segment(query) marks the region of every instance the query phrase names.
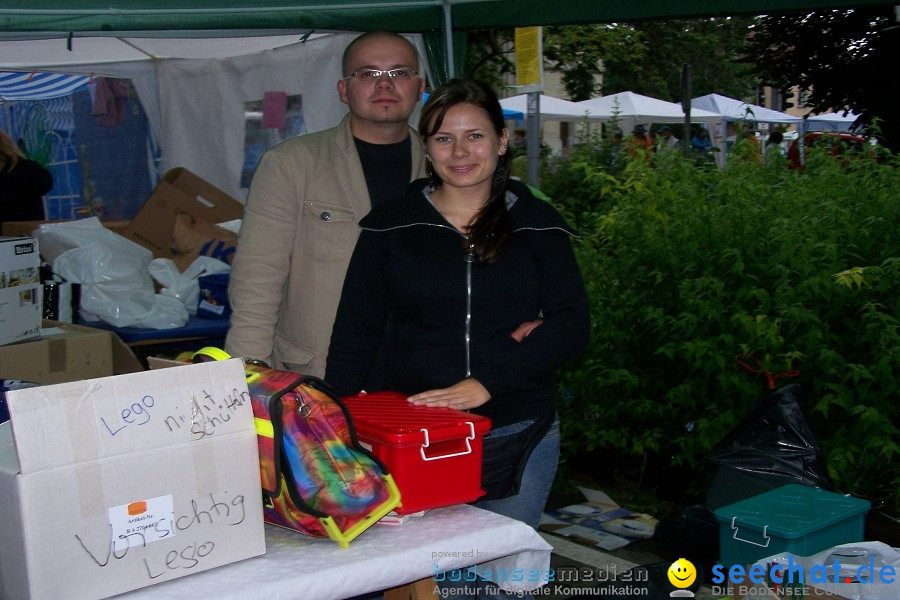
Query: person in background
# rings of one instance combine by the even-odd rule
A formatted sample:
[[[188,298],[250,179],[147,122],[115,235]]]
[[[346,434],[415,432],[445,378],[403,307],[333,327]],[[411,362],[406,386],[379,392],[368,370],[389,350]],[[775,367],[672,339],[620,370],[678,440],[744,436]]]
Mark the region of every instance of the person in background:
[[[378,390],[371,382],[381,382],[381,388],[407,394],[413,405],[470,411],[491,418],[493,428],[484,440],[482,486],[489,494],[475,505],[538,526],[556,471],[560,445],[554,374],[587,346],[590,327],[587,297],[569,237],[575,234],[551,205],[534,198],[525,185],[509,178],[508,134],[498,100],[490,88],[479,82],[454,80],[434,91],[424,106],[418,126],[428,157],[428,178],[412,182],[406,198],[379,206],[360,222],[362,232],[347,273],[332,336],[325,378],[340,396]]]
[[[631,138],[628,145],[628,152],[631,157],[635,157],[643,154],[651,150],[653,146],[653,142],[647,134],[645,126],[638,123],[633,129]]]
[[[751,125],[747,125],[738,138],[735,147],[735,151],[739,157],[748,162],[753,162],[760,163],[762,158],[762,150],[761,145],[755,131]]]
[[[513,154],[513,158],[520,156],[527,156],[527,148],[526,129],[522,128],[516,128],[513,133],[513,137],[511,142],[510,149]]]
[[[423,146],[407,121],[424,92],[424,80],[419,77],[419,60],[413,44],[395,33],[375,31],[360,35],[346,49],[342,59],[343,77],[336,83],[340,100],[349,106],[349,113],[336,128],[289,139],[264,153],[252,181],[230,280],[229,295],[233,312],[225,346],[230,355],[265,361],[270,367],[323,377],[331,329],[347,267],[359,234],[358,223],[375,205],[403,196],[411,180],[425,175]]]
[[[782,144],[783,140],[783,132],[775,130],[769,136],[763,150],[763,156],[765,164],[774,164],[780,160],[787,154]]]
[[[669,126],[663,125],[657,131],[658,138],[656,142],[655,147],[657,152],[673,149],[677,149],[679,145],[679,141],[673,134],[672,130]]]
[[[45,219],[43,196],[53,188],[53,175],[38,163],[27,158],[21,149],[6,132],[0,130],[0,224],[9,221],[29,221]]]
[[[690,140],[692,151],[699,154],[704,155],[708,154],[712,146],[708,132],[705,127],[700,126],[696,129],[694,134]]]

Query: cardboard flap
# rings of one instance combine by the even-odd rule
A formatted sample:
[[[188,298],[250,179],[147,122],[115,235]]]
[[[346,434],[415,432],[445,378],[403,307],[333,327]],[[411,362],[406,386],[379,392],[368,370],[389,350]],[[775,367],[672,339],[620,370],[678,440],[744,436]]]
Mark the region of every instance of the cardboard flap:
[[[22,474],[48,469],[239,433],[255,432],[254,424],[242,361],[232,360],[186,365],[182,368],[143,372],[19,390],[6,394]]]
[[[194,218],[214,224],[239,219],[243,217],[243,204],[220,189],[185,168],[176,168],[167,172],[156,186],[148,199],[123,232],[124,236],[151,250],[155,257],[171,258],[173,254],[171,248],[177,213],[184,213]]]

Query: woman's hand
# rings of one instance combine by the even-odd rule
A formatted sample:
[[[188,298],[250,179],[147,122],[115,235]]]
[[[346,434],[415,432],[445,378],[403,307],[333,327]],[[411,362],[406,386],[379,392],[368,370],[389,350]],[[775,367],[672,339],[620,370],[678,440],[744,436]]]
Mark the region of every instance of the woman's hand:
[[[468,410],[485,404],[491,398],[489,393],[476,379],[468,378],[457,383],[447,388],[426,391],[409,397],[408,401],[415,405],[435,407],[447,407],[459,410]]]
[[[535,320],[522,323],[516,330],[512,332],[511,336],[516,342],[521,342],[536,328],[543,323],[542,319]]]

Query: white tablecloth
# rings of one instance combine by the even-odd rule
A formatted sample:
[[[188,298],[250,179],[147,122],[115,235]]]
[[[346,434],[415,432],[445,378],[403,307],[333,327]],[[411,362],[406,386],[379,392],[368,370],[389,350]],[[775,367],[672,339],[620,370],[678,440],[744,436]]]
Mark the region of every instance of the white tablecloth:
[[[145,588],[117,597],[129,599],[179,600],[190,599],[340,600],[368,592],[386,589],[428,577],[441,572],[477,564],[479,574],[489,568],[501,587],[537,587],[547,582],[552,547],[531,528],[523,523],[466,504],[431,511],[397,526],[375,525],[343,549],[331,540],[311,538],[298,533],[266,525],[267,551],[265,555]]]

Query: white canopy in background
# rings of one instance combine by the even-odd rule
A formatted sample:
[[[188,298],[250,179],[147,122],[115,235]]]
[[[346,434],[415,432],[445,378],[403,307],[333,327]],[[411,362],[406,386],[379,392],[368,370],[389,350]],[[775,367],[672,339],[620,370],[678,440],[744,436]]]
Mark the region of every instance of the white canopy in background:
[[[721,148],[728,148],[734,141],[737,131],[728,132],[728,123],[738,122],[761,123],[798,124],[803,122],[802,118],[718,94],[709,94],[691,100],[692,107],[718,112],[723,115],[725,122],[719,127],[710,129],[710,138],[713,146]],[[719,152],[718,159],[720,165],[724,165],[727,158],[727,152]]]
[[[746,102],[717,94],[710,94],[690,100],[692,108],[707,110],[721,114],[728,121],[744,121],[770,123],[796,124],[803,121],[802,117],[799,117]]]
[[[806,131],[845,131],[850,130],[855,122],[860,116],[848,111],[842,111],[815,115],[808,115],[805,120],[806,127]]]
[[[214,32],[203,32],[200,37],[153,36],[145,37],[117,36],[77,37],[70,41],[65,37],[34,39],[3,38],[0,42],[0,71],[71,73],[100,77],[130,78],[162,151],[161,171],[184,166],[240,200],[245,196],[239,184],[244,160],[245,104],[263,99],[265,92],[284,92],[289,96],[301,94],[306,131],[312,132],[336,125],[347,112],[346,106],[339,101],[335,84],[342,75],[340,61],[344,49],[358,33],[305,34],[300,32],[248,32],[228,31],[215,38]],[[425,57],[421,34],[410,37]]]
[[[549,120],[568,121],[602,121],[608,119],[593,117],[587,108],[577,103],[541,94],[539,98],[539,113],[541,121]],[[527,94],[521,94],[513,97],[501,99],[500,104],[504,109],[519,112],[527,116]]]
[[[627,135],[639,124],[647,126],[653,123],[684,123],[685,115],[680,104],[666,101],[646,96],[629,91],[627,91],[575,103],[590,111],[591,115],[606,122],[616,117],[620,129]],[[717,123],[722,121],[722,116],[714,112],[691,108],[691,123]]]

